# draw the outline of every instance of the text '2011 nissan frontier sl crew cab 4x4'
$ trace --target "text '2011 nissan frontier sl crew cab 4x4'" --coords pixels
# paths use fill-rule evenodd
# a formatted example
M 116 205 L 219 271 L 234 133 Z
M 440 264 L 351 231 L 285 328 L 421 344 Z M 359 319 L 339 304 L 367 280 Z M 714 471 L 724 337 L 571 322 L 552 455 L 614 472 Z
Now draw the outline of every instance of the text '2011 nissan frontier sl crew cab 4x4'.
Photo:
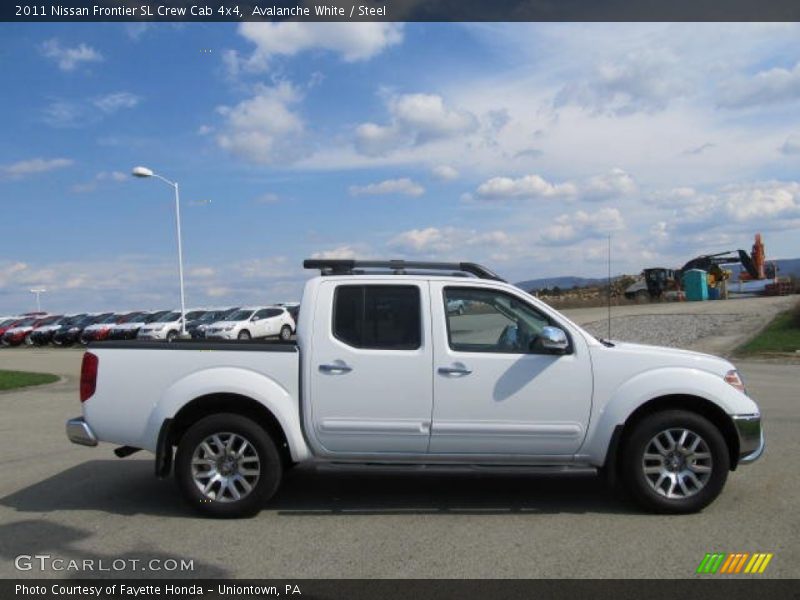
M 688 351 L 599 340 L 545 304 L 476 264 L 391 261 L 307 260 L 305 266 L 322 272 L 305 284 L 295 342 L 107 342 L 94 345 L 84 354 L 80 385 L 83 416 L 67 421 L 67 435 L 72 442 L 93 446 L 102 440 L 123 446 L 115 451 L 122 457 L 142 448 L 155 453 L 156 475 L 163 477 L 173 470 L 184 498 L 199 511 L 214 516 L 241 516 L 256 513 L 277 490 L 284 471 L 297 463 L 344 463 L 384 467 L 388 465 L 434 465 L 445 468 L 530 468 L 535 471 L 597 468 L 627 490 L 645 509 L 682 514 L 703 509 L 721 492 L 730 471 L 759 457 L 765 448 L 760 413 L 734 366 L 720 358 Z

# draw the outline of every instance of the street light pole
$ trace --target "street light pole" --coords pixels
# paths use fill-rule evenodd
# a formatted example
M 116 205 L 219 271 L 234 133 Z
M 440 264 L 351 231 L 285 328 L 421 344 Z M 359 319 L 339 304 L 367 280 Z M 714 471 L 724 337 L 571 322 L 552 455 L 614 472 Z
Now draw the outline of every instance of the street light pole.
M 180 291 L 181 315 L 181 325 L 180 338 L 187 338 L 186 327 L 186 320 L 185 297 L 183 267 L 182 244 L 180 208 L 179 187 L 178 183 L 165 178 L 146 167 L 139 166 L 132 169 L 132 175 L 136 177 L 154 177 L 164 182 L 173 187 L 175 194 L 175 203 L 176 227 Z
M 41 312 L 40 295 L 45 292 L 48 291 L 44 288 L 36 288 L 28 290 L 36 296 L 37 312 Z

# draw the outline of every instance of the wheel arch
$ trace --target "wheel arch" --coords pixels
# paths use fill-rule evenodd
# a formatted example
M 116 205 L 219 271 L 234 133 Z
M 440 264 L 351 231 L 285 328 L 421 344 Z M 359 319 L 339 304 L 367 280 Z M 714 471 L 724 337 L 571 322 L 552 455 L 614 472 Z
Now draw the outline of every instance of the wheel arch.
M 705 418 L 718 428 L 724 439 L 729 453 L 731 471 L 735 470 L 738 464 L 739 454 L 739 439 L 734 423 L 728 414 L 717 404 L 705 398 L 690 394 L 669 394 L 654 398 L 638 406 L 617 429 L 612 437 L 612 442 L 607 454 L 604 467 L 617 471 L 623 453 L 621 451 L 628 437 L 638 423 L 651 414 L 668 410 L 683 410 L 697 414 Z
M 273 439 L 285 466 L 291 465 L 293 461 L 287 435 L 277 417 L 261 402 L 242 394 L 226 392 L 218 392 L 197 397 L 181 407 L 173 417 L 165 420 L 161 428 L 156 456 L 156 465 L 157 475 L 161 477 L 168 475 L 171 467 L 172 448 L 178 444 L 185 433 L 194 423 L 207 416 L 223 413 L 237 414 L 251 419 L 265 429 Z

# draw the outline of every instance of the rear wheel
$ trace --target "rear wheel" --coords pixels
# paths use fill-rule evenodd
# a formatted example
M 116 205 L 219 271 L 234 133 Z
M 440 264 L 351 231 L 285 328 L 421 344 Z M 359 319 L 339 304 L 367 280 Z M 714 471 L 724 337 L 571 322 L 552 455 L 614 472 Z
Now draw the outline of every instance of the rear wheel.
M 292 328 L 288 325 L 283 325 L 280 331 L 280 339 L 284 341 L 288 341 L 291 337 L 292 333 Z
M 179 442 L 175 463 L 175 475 L 183 497 L 194 509 L 208 516 L 230 518 L 250 516 L 258 512 L 269 498 L 276 492 L 282 478 L 282 462 L 276 446 L 267 432 L 259 425 L 250 419 L 236 414 L 223 413 L 206 417 L 191 426 Z
M 648 510 L 664 513 L 687 513 L 699 511 L 711 503 L 723 489 L 730 467 L 730 460 L 727 446 L 719 430 L 704 417 L 687 411 L 671 410 L 648 415 L 634 427 L 623 448 L 621 475 L 627 489 L 638 503 Z

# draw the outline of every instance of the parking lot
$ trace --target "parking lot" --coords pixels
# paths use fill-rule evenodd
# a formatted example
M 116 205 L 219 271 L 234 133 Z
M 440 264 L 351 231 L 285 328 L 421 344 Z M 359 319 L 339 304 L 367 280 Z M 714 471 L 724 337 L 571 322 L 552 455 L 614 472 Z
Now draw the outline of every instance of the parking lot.
M 66 559 L 179 559 L 193 560 L 193 572 L 88 572 L 82 576 L 333 577 L 353 578 L 546 577 L 691 577 L 706 552 L 771 552 L 775 555 L 764 576 L 797 578 L 800 574 L 800 520 L 795 505 L 800 492 L 795 458 L 800 455 L 798 387 L 800 364 L 739 362 L 750 390 L 762 405 L 769 448 L 761 461 L 732 473 L 721 497 L 701 514 L 682 516 L 647 515 L 611 495 L 595 477 L 587 475 L 553 476 L 457 474 L 418 472 L 315 472 L 303 467 L 289 472 L 280 493 L 260 515 L 250 520 L 218 521 L 196 518 L 182 505 L 172 480 L 155 480 L 151 458 L 143 453 L 124 460 L 116 459 L 109 444 L 89 449 L 69 444 L 64 435 L 64 421 L 80 412 L 76 389 L 81 352 L 75 349 L 27 348 L 0 350 L 2 368 L 55 372 L 65 379 L 50 386 L 0 394 L 3 418 L 0 446 L 0 577 L 63 577 L 77 574 L 54 571 L 16 571 L 13 558 L 21 554 L 45 554 Z M 690 346 L 724 353 L 789 302 L 785 299 L 755 299 L 711 303 L 633 306 L 615 310 L 615 325 L 629 327 L 637 318 L 650 317 L 648 329 L 663 320 L 669 330 L 670 315 L 732 315 Z M 601 328 L 605 309 L 580 309 L 569 313 L 574 320 Z

